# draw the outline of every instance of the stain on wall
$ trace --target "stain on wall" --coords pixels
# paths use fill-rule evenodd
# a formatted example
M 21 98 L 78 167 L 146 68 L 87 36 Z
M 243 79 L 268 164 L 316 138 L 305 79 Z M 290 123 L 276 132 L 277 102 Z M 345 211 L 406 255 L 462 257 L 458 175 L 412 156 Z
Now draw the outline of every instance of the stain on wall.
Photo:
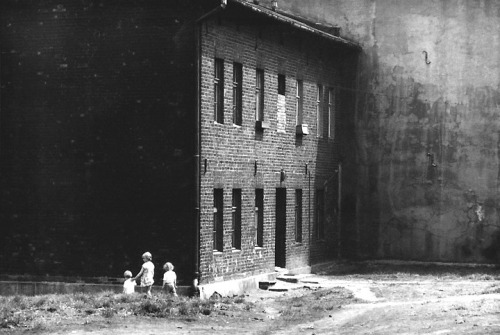
M 358 66 L 357 105 L 344 116 L 355 124 L 351 140 L 355 145 L 345 159 L 345 165 L 352 167 L 344 178 L 344 198 L 349 201 L 343 213 L 343 231 L 349 233 L 343 246 L 351 256 L 468 262 L 500 262 L 499 180 L 500 176 L 500 3 L 496 1 L 477 0 L 403 1 L 377 0 L 337 1 L 315 0 L 305 6 L 299 0 L 279 1 L 279 9 L 312 18 L 322 23 L 341 26 L 341 36 L 362 44 L 364 51 Z

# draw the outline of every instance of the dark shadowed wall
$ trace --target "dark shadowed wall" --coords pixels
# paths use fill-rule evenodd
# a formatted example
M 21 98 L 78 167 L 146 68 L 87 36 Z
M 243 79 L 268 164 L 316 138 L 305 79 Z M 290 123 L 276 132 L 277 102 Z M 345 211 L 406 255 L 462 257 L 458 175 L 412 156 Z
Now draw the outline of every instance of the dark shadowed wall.
M 152 251 L 159 277 L 162 273 L 161 266 L 167 259 L 175 264 L 182 280 L 191 271 L 195 257 L 194 220 L 194 161 L 193 157 L 195 108 L 195 45 L 192 18 L 195 12 L 193 5 L 182 1 L 1 1 L 1 95 L 0 150 L 1 192 L 0 273 L 5 274 L 22 274 L 48 276 L 120 277 L 127 268 L 135 274 L 140 270 L 142 252 Z
M 345 139 L 343 151 L 349 153 L 344 160 L 343 224 L 345 253 L 355 256 L 469 262 L 500 262 L 500 203 L 500 2 L 492 0 L 391 1 L 387 0 L 315 1 L 284 0 L 278 2 L 280 9 L 341 27 L 341 36 L 362 43 L 364 52 L 358 67 L 357 105 L 344 116 L 354 124 L 352 136 Z

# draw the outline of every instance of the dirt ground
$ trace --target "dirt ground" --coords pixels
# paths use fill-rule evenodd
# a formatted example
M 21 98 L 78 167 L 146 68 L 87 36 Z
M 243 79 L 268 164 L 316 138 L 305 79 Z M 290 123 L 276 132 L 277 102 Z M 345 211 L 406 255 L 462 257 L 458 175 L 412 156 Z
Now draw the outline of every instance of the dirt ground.
M 299 283 L 278 282 L 275 287 L 279 291 L 259 290 L 249 292 L 244 298 L 252 308 L 225 309 L 222 304 L 218 312 L 189 319 L 165 319 L 130 316 L 113 318 L 102 322 L 86 324 L 84 320 L 76 320 L 52 330 L 50 334 L 100 335 L 109 334 L 136 334 L 140 335 L 161 334 L 347 334 L 500 334 L 500 271 L 494 269 L 488 274 L 477 274 L 472 270 L 466 273 L 446 270 L 419 272 L 355 271 L 348 274 L 338 273 L 327 269 L 319 274 L 302 276 Z M 317 302 L 328 308 L 318 308 Z

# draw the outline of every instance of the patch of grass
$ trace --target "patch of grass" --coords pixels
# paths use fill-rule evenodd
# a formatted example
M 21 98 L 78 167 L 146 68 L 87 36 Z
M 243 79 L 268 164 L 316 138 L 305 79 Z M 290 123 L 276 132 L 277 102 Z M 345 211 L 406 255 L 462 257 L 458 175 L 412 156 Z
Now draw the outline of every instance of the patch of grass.
M 473 266 L 457 264 L 421 263 L 386 263 L 370 261 L 351 262 L 347 261 L 337 263 L 333 266 L 321 270 L 319 274 L 326 275 L 344 276 L 354 278 L 360 278 L 382 280 L 405 280 L 424 279 L 421 277 L 431 277 L 446 280 L 500 280 L 500 275 L 499 266 L 487 266 L 479 264 Z
M 105 308 L 102 312 L 102 316 L 106 318 L 111 318 L 115 316 L 116 312 L 116 310 L 112 308 Z
M 241 318 L 247 320 L 249 315 L 253 315 L 255 320 L 262 319 L 262 310 L 257 308 L 259 302 L 248 301 L 244 295 L 204 300 L 197 298 L 178 297 L 162 294 L 155 295 L 151 298 L 145 298 L 142 294 L 125 295 L 108 292 L 93 294 L 80 293 L 74 294 L 37 296 L 33 297 L 0 297 L 0 328 L 22 329 L 29 331 L 49 332 L 58 325 L 63 325 L 81 319 L 88 323 L 111 322 L 120 322 L 116 319 L 131 315 L 184 320 L 189 321 L 197 320 L 201 317 L 222 317 Z M 315 318 L 322 314 L 327 313 L 338 305 L 350 302 L 353 298 L 349 291 L 342 288 L 333 288 L 312 293 L 303 291 L 304 295 L 293 298 L 287 297 L 279 298 L 277 302 L 282 310 L 280 316 L 276 316 L 281 322 L 296 323 L 306 318 Z
M 44 331 L 48 329 L 46 322 L 43 320 L 38 320 L 33 324 L 32 329 L 32 331 L 35 333 Z
M 12 299 L 1 299 L 0 304 L 0 328 L 11 328 L 9 329 L 20 327 L 27 323 L 33 319 L 33 314 L 22 309 L 17 309 L 16 306 L 20 302 L 19 298 L 15 297 Z M 21 307 L 26 308 L 28 304 L 23 303 Z M 27 302 L 24 300 L 23 298 L 23 302 Z
M 13 328 L 19 326 L 21 322 L 20 319 L 19 315 L 14 315 L 14 313 L 4 306 L 0 307 L 0 327 L 3 328 Z
M 48 297 L 46 296 L 37 296 L 39 297 L 34 297 L 33 300 L 32 304 L 37 308 L 40 308 L 44 306 L 48 301 Z
M 179 318 L 195 320 L 198 315 L 212 315 L 216 308 L 217 301 L 201 300 L 199 298 L 175 297 L 160 294 L 149 299 L 139 294 L 128 295 L 105 292 L 94 294 L 79 293 L 55 295 L 0 297 L 0 328 L 20 329 L 38 331 L 48 331 L 57 324 L 81 318 L 91 322 L 101 322 L 112 318 L 134 314 L 138 316 L 147 316 L 163 318 Z M 240 297 L 226 299 L 228 306 L 235 305 L 236 300 L 238 306 L 244 306 L 248 304 Z
M 311 294 L 306 294 L 301 296 L 290 298 L 281 298 L 278 302 L 284 307 L 281 312 L 281 321 L 294 324 L 301 322 L 304 320 L 313 320 L 323 317 L 329 313 L 334 309 L 338 308 L 343 305 L 357 301 L 349 290 L 341 287 L 334 287 L 336 288 L 324 289 L 316 291 Z
M 20 309 L 25 309 L 28 307 L 29 303 L 27 297 L 18 295 L 14 296 L 11 302 L 14 306 L 15 305 L 19 306 Z
M 245 301 L 245 297 L 240 295 L 241 296 L 237 296 L 233 301 L 238 304 L 246 302 Z
M 485 289 L 480 293 L 482 294 L 489 294 L 500 293 L 500 284 L 491 284 Z

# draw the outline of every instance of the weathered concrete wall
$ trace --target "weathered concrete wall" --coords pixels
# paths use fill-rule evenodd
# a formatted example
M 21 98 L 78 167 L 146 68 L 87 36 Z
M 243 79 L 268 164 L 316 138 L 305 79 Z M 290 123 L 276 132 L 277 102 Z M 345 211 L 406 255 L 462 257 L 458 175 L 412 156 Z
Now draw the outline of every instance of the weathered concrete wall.
M 456 261 L 500 262 L 500 221 L 499 217 L 500 141 L 500 2 L 491 0 L 392 1 L 388 0 L 310 1 L 284 0 L 279 2 L 280 9 L 341 27 L 341 36 L 352 39 L 362 44 L 364 53 L 359 65 L 357 104 L 348 116 L 355 124 L 355 133 L 345 143 L 344 173 L 343 215 L 344 251 L 360 256 Z

